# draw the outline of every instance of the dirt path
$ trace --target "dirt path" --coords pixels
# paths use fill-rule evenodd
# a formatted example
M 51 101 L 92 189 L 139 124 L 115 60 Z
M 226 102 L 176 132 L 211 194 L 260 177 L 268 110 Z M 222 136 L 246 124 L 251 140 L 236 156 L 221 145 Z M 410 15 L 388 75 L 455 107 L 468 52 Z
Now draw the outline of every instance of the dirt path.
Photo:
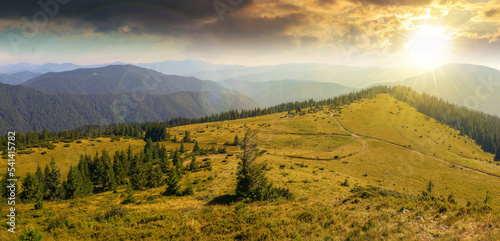
M 464 170 L 467 170 L 495 177 L 500 177 L 500 176 L 495 174 L 489 173 L 483 171 L 468 167 L 456 164 L 452 162 L 433 156 L 429 155 L 413 149 L 396 143 L 381 139 L 373 137 L 363 136 L 355 134 L 346 130 L 341 124 L 336 117 L 332 114 L 331 115 L 335 120 L 337 124 L 340 128 L 348 133 L 352 136 L 358 139 L 364 143 L 365 147 L 362 151 L 352 156 L 354 156 L 362 154 L 368 150 L 368 145 L 364 139 L 363 138 L 367 138 L 382 142 L 389 144 L 394 145 L 399 147 L 413 152 L 445 163 L 453 165 Z
M 332 116 L 339 127 L 340 128 L 344 131 L 351 135 L 353 137 L 359 140 L 363 143 L 364 146 L 362 150 L 356 154 L 353 155 L 345 158 L 344 159 L 352 157 L 363 154 L 364 153 L 368 150 L 369 147 L 368 144 L 362 137 L 351 132 L 346 130 L 341 124 L 337 118 L 332 114 L 330 115 Z

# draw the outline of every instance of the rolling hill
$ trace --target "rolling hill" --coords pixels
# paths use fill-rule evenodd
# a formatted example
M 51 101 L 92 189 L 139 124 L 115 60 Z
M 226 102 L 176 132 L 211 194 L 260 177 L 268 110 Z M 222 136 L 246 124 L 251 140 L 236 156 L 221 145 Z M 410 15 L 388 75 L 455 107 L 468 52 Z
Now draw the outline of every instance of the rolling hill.
M 348 87 L 333 83 L 308 81 L 288 80 L 276 81 L 256 82 L 240 80 L 223 80 L 225 81 L 217 82 L 226 87 L 242 93 L 248 96 L 255 101 L 262 107 L 267 107 L 283 103 L 298 101 L 302 101 L 310 99 L 320 100 L 334 97 L 339 95 L 348 93 L 357 90 L 354 88 Z
M 493 159 L 493 154 L 485 152 L 471 139 L 425 115 L 389 94 L 379 94 L 371 98 L 362 98 L 349 105 L 311 108 L 302 113 L 291 111 L 238 120 L 181 126 L 169 128 L 171 136 L 181 137 L 187 133 L 203 148 L 227 148 L 228 153 L 200 155 L 192 152 L 195 144 L 174 142 L 171 138 L 158 143 L 173 151 L 184 146 L 187 151 L 182 156 L 182 188 L 191 186 L 195 194 L 184 196 L 163 196 L 166 185 L 132 192 L 126 185 L 119 186 L 116 191 L 102 192 L 85 197 L 58 201 L 45 201 L 43 209 L 33 210 L 34 203 L 18 204 L 24 221 L 28 223 L 30 228 L 50 239 L 147 239 L 154 240 L 169 239 L 202 240 L 237 239 L 372 240 L 495 240 L 499 238 L 500 184 L 500 167 Z M 282 200 L 251 202 L 231 200 L 236 184 L 240 150 L 235 146 L 224 145 L 237 135 L 243 139 L 245 128 L 259 129 L 258 138 L 262 154 L 258 160 L 266 163 L 265 174 L 276 186 L 288 188 L 296 197 L 292 200 Z M 131 143 L 134 153 L 142 152 L 140 141 L 127 138 L 117 140 L 106 137 L 73 142 L 66 147 L 58 142 L 53 150 L 35 147 L 30 149 L 34 153 L 18 155 L 19 170 L 35 172 L 37 163 L 43 167 L 54 155 L 65 177 L 70 166 L 78 164 L 78 154 L 94 154 L 104 149 L 125 151 Z M 160 166 L 162 162 L 172 163 L 174 156 L 162 160 L 145 158 L 144 166 Z M 192 171 L 189 167 L 193 157 L 203 168 Z M 10 237 L 4 228 L 0 233 L 0 237 Z
M 22 71 L 24 72 L 19 72 L 7 74 L 1 74 L 0 72 L 0 83 L 2 83 L 14 85 L 18 85 L 23 83 L 27 81 L 40 75 L 40 73 L 29 71 Z
M 208 91 L 218 93 L 229 93 L 231 92 L 212 81 L 199 80 L 193 77 L 186 77 L 171 75 L 165 75 L 155 71 L 131 65 L 111 65 L 98 68 L 87 68 L 57 73 L 53 72 L 47 73 L 30 80 L 24 83 L 25 85 L 44 92 L 54 94 L 67 94 L 90 95 L 126 93 L 138 92 L 143 94 L 162 95 L 185 91 Z
M 410 78 L 400 82 L 392 83 L 410 87 L 418 91 L 424 92 L 444 99 L 452 103 L 464 106 L 495 115 L 500 116 L 500 108 L 497 106 L 500 101 L 500 71 L 495 69 L 483 66 L 464 64 L 448 64 L 427 73 Z
M 173 117 L 200 117 L 214 113 L 236 109 L 250 109 L 256 106 L 254 102 L 245 96 L 229 92 L 225 93 L 220 93 L 205 91 L 185 91 L 162 95 L 146 95 L 139 93 L 108 94 L 96 95 L 49 94 L 24 86 L 15 86 L 0 84 L 0 100 L 2 104 L 0 108 L 0 132 L 15 130 L 20 132 L 33 131 L 41 131 L 45 128 L 52 131 L 57 131 L 71 129 L 89 124 L 103 124 L 123 122 L 129 123 L 134 122 L 163 121 Z

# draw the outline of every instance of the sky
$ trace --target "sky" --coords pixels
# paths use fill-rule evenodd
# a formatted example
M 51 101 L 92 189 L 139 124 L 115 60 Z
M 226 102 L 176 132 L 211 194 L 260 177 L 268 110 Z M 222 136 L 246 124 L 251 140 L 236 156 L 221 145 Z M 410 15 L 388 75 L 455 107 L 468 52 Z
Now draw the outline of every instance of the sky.
M 94 0 L 79 1 L 75 0 L 4 0 L 0 9 L 0 66 L 22 62 L 41 64 L 52 63 L 98 64 L 118 62 L 145 63 L 169 60 L 197 59 L 219 64 L 268 65 L 296 62 L 339 64 L 357 66 L 434 67 L 448 63 L 468 63 L 500 68 L 500 0 L 489 1 L 469 0 L 279 0 L 184 0 L 178 1 L 142 0 L 138 1 Z

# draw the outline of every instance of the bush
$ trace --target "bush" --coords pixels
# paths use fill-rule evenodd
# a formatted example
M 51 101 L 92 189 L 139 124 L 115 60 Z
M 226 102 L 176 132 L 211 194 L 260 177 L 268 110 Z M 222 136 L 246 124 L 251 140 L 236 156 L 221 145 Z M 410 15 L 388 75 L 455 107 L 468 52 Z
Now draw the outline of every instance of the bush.
M 70 144 L 66 144 L 62 147 L 70 147 Z
M 39 241 L 43 239 L 43 232 L 32 227 L 27 227 L 29 228 L 24 229 L 21 233 L 18 240 L 21 241 Z

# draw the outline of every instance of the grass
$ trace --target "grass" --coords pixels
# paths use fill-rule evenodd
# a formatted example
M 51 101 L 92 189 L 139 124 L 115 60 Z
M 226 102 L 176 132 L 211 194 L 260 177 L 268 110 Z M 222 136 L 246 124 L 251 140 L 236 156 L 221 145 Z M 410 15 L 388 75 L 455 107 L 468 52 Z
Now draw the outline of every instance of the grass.
M 289 188 L 296 198 L 292 201 L 275 201 L 271 202 L 211 204 L 213 199 L 230 200 L 235 190 L 239 148 L 227 145 L 228 154 L 199 157 L 199 161 L 209 157 L 213 169 L 191 173 L 181 179 L 183 189 L 191 181 L 195 192 L 194 196 L 176 197 L 161 196 L 166 186 L 134 193 L 135 204 L 120 204 L 126 197 L 125 186 L 119 187 L 117 193 L 108 192 L 72 200 L 44 203 L 43 210 L 33 210 L 34 204 L 16 204 L 19 231 L 25 229 L 41 231 L 46 240 L 163 240 L 168 239 L 191 240 L 219 240 L 226 239 L 249 240 L 424 240 L 434 239 L 455 240 L 483 240 L 500 238 L 500 219 L 498 215 L 500 208 L 500 178 L 458 168 L 430 157 L 435 156 L 457 164 L 494 173 L 498 172 L 495 165 L 489 163 L 493 155 L 484 152 L 467 137 L 418 113 L 412 108 L 386 95 L 381 95 L 376 98 L 355 103 L 336 113 L 341 123 L 347 130 L 365 137 L 369 147 L 366 152 L 356 156 L 363 148 L 362 143 L 341 130 L 326 110 L 301 116 L 290 116 L 284 113 L 246 119 L 171 128 L 170 132 L 180 140 L 187 129 L 202 148 L 223 147 L 225 142 L 232 142 L 236 134 L 242 139 L 245 126 L 259 129 L 260 148 L 267 151 L 259 160 L 267 163 L 266 175 L 276 186 Z M 65 149 L 60 142 L 55 149 L 42 156 L 39 149 L 29 155 L 20 155 L 18 161 L 19 174 L 33 172 L 37 162 L 47 163 L 53 155 L 62 170 L 77 162 L 80 154 L 91 153 L 106 148 L 110 153 L 127 148 L 130 143 L 135 150 L 141 149 L 145 142 L 134 140 L 111 141 L 105 137 L 101 142 L 82 140 L 81 144 L 73 143 Z M 421 194 L 430 180 L 434 183 L 433 198 L 423 200 Z M 20 234 L 8 234 L 5 227 L 0 232 L 0 240 L 16 240 Z M 167 149 L 180 147 L 180 143 L 165 142 Z M 185 148 L 190 151 L 194 144 L 185 142 Z M 457 203 L 446 201 L 451 193 Z M 1 207 L 4 212 L 8 207 L 3 201 Z M 1 224 L 6 222 L 5 216 L 0 218 Z M 410 149 L 416 150 L 431 156 L 419 154 Z M 367 190 L 360 187 L 373 186 Z

